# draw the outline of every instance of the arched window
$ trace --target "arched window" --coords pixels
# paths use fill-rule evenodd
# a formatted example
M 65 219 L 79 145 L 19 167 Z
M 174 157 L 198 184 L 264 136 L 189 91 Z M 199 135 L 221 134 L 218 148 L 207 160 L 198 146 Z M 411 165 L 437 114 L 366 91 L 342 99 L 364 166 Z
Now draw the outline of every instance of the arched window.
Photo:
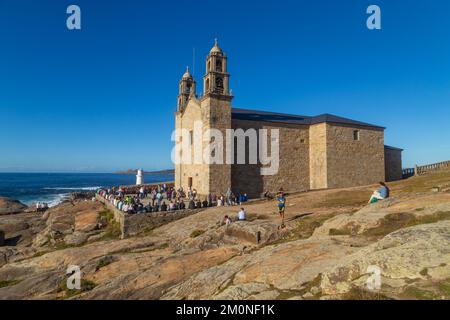
M 216 61 L 216 71 L 218 72 L 222 72 L 222 60 L 218 59 Z

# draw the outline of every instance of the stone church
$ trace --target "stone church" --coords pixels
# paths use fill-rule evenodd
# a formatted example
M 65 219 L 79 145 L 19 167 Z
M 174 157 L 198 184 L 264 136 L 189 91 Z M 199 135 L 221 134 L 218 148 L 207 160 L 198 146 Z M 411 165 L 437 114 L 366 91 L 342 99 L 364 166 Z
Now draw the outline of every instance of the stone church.
M 206 58 L 206 73 L 203 78 L 203 95 L 197 95 L 196 82 L 188 69 L 180 81 L 177 111 L 175 115 L 175 126 L 177 130 L 182 129 L 192 132 L 195 122 L 201 121 L 204 130 L 211 128 L 219 129 L 225 135 L 226 129 L 279 129 L 279 169 L 275 175 L 260 175 L 261 164 L 233 164 L 175 163 L 175 188 L 183 187 L 186 191 L 191 186 L 201 195 L 225 193 L 230 186 L 234 192 L 246 193 L 251 197 L 258 197 L 266 191 L 275 192 L 281 188 L 289 192 L 368 185 L 382 181 L 394 181 L 402 178 L 402 170 L 401 149 L 384 146 L 384 127 L 353 120 L 329 114 L 323 114 L 316 116 L 306 116 L 233 108 L 231 104 L 233 97 L 229 87 L 230 76 L 227 69 L 227 55 L 220 49 L 216 40 L 215 44 Z M 180 154 L 187 150 L 180 149 Z

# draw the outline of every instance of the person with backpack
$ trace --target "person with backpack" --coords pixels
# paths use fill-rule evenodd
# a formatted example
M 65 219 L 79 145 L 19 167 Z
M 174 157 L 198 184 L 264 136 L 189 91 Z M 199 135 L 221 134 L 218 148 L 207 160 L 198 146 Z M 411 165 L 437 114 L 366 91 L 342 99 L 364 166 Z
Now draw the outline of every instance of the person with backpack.
M 285 215 L 286 199 L 284 193 L 282 189 L 281 188 L 279 194 L 278 192 L 277 200 L 278 212 L 282 221 L 281 224 L 281 228 L 283 228 L 285 227 L 284 223 Z

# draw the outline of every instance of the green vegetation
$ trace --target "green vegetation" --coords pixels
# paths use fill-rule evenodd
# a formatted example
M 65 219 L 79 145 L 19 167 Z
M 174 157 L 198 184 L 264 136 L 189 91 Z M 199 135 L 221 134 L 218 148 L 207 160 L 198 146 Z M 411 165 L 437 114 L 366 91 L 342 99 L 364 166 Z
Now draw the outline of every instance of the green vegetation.
M 59 286 L 57 290 L 57 292 L 64 292 L 65 296 L 63 297 L 68 298 L 69 298 L 80 294 L 86 292 L 93 290 L 96 286 L 97 285 L 93 282 L 88 280 L 82 279 L 81 282 L 81 289 L 77 290 L 78 289 L 68 289 L 67 286 L 67 281 L 68 280 L 64 279 Z
M 342 298 L 344 300 L 391 300 L 393 299 L 385 295 L 380 292 L 370 291 L 357 287 L 353 287 L 350 291 L 343 295 Z
M 413 214 L 409 213 L 395 213 L 386 215 L 383 219 L 381 219 L 378 226 L 374 228 L 366 230 L 363 235 L 367 236 L 382 237 L 390 233 L 400 229 L 417 225 L 434 223 L 439 221 L 446 220 L 450 220 L 450 212 L 438 212 L 433 214 L 419 217 L 417 217 Z
M 21 281 L 19 280 L 0 280 L 0 288 L 8 287 L 11 286 L 15 285 Z
M 444 295 L 446 299 L 450 299 L 450 278 L 447 279 L 439 283 L 438 288 L 440 292 Z
M 99 213 L 100 217 L 100 219 L 104 218 L 107 222 L 107 225 L 105 229 L 105 233 L 101 240 L 118 239 L 122 234 L 121 230 L 120 225 L 119 223 L 115 221 L 114 214 L 113 212 L 106 208 L 101 212 Z
M 416 193 L 425 192 L 429 192 L 434 187 L 438 186 L 447 185 L 449 181 L 450 175 L 450 171 L 439 171 L 439 172 L 427 174 L 422 176 L 412 177 L 405 180 L 401 180 L 393 183 L 389 183 L 392 192 L 396 195 Z
M 362 233 L 363 236 L 376 237 L 383 237 L 390 233 L 400 229 L 422 224 L 428 224 L 450 219 L 450 212 L 438 212 L 433 214 L 424 216 L 417 217 L 411 213 L 395 213 L 389 214 L 380 220 L 378 226 L 367 230 Z M 340 229 L 329 229 L 329 235 L 333 236 L 342 235 L 356 235 L 358 230 L 358 226 L 347 225 Z
M 114 217 L 114 213 L 110 210 L 105 207 L 104 206 L 104 210 L 99 213 L 100 219 L 103 218 L 105 218 L 108 223 L 109 223 L 115 220 Z
M 434 300 L 439 299 L 439 295 L 438 295 L 434 292 L 420 288 L 414 286 L 410 286 L 406 288 L 406 290 L 402 293 L 407 297 L 409 297 L 414 299 L 423 300 Z
M 102 257 L 97 264 L 95 271 L 97 271 L 106 266 L 114 262 L 115 262 L 115 258 L 113 256 L 107 255 L 109 256 Z
M 428 276 L 428 268 L 425 268 L 423 269 L 418 273 L 423 276 Z
M 329 235 L 331 236 L 350 235 L 356 235 L 359 228 L 358 226 L 353 226 L 349 224 L 340 229 L 336 229 L 332 228 L 329 230 Z
M 195 238 L 203 234 L 206 231 L 197 229 L 193 231 L 192 232 L 190 235 L 191 238 Z
M 368 199 L 370 198 L 371 192 L 370 190 L 341 190 L 343 191 L 334 192 L 329 194 L 320 201 L 315 207 L 349 207 L 354 206 L 358 207 L 367 204 Z
M 325 221 L 337 215 L 337 213 L 333 213 L 331 214 L 312 214 L 301 218 L 297 223 L 295 227 L 288 231 L 288 233 L 282 238 L 269 244 L 274 245 L 292 241 L 304 239 L 307 239 L 312 236 L 316 228 L 322 226 Z

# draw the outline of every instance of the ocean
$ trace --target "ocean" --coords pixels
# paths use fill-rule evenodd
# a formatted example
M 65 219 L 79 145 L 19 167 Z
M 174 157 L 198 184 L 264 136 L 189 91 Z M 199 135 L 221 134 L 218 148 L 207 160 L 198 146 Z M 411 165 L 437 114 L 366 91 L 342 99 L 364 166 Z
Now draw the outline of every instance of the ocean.
M 18 200 L 27 205 L 33 204 L 39 201 L 48 203 L 50 207 L 58 204 L 66 198 L 73 192 L 95 190 L 102 187 L 108 187 L 122 185 L 134 185 L 137 177 L 133 174 L 119 174 L 103 173 L 99 174 L 93 173 L 0 173 L 0 196 L 12 198 Z M 151 183 L 175 180 L 173 174 L 144 175 L 145 183 Z

